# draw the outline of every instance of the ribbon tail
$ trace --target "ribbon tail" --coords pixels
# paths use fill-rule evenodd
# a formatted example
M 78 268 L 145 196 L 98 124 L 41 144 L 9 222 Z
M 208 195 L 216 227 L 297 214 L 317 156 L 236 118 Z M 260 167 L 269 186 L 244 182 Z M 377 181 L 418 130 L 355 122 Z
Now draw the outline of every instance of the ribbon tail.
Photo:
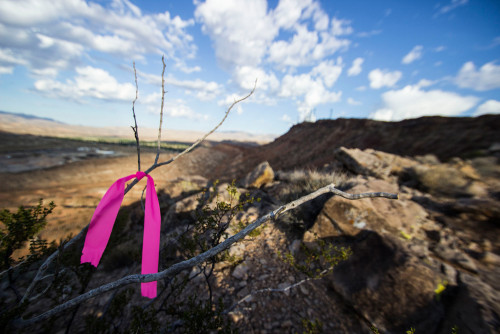
M 145 216 L 143 242 L 142 267 L 142 274 L 152 274 L 158 272 L 159 251 L 160 241 L 161 219 L 160 209 L 157 195 L 154 184 L 154 180 L 151 176 L 147 175 L 147 187 L 145 209 Z M 157 281 L 145 283 L 141 283 L 141 291 L 143 297 L 154 298 L 157 296 Z
M 124 197 L 124 186 L 126 181 L 136 176 L 134 175 L 119 179 L 107 190 L 107 191 L 99 203 L 94 213 L 89 226 L 82 252 L 81 263 L 89 262 L 96 267 L 99 263 L 107 244 L 118 212 Z

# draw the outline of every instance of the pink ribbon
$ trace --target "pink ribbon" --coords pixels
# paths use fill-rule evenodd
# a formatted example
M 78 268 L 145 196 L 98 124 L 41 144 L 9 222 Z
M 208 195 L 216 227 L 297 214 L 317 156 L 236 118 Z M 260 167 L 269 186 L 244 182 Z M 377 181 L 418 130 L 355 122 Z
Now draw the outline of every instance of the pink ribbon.
M 159 249 L 160 240 L 161 218 L 159 204 L 154 184 L 154 178 L 140 171 L 135 174 L 119 179 L 110 187 L 99 203 L 95 211 L 89 226 L 84 245 L 81 258 L 81 263 L 88 262 L 97 267 L 108 242 L 116 217 L 124 197 L 125 182 L 136 177 L 140 181 L 145 175 L 147 178 L 147 187 L 145 209 L 142 261 L 142 274 L 150 274 L 158 272 Z M 142 296 L 150 298 L 155 298 L 157 294 L 157 281 L 140 284 Z

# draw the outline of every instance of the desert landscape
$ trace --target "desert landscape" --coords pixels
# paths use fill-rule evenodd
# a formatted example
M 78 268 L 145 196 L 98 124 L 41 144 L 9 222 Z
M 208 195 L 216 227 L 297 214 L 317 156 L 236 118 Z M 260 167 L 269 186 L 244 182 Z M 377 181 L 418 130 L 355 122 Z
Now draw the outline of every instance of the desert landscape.
M 289 202 L 331 183 L 346 193 L 385 192 L 399 194 L 399 199 L 369 198 L 354 201 L 330 195 L 323 195 L 263 225 L 258 232 L 231 246 L 226 257 L 210 265 L 195 266 L 177 276 L 186 283 L 181 288 L 170 278 L 159 281 L 159 296 L 150 302 L 140 296 L 139 284 L 132 284 L 100 295 L 42 322 L 23 328 L 35 332 L 125 332 L 136 325 L 145 332 L 195 332 L 197 328 L 209 328 L 213 331 L 238 330 L 243 333 L 403 333 L 411 329 L 418 333 L 491 333 L 500 332 L 500 131 L 500 116 L 487 115 L 474 118 L 426 117 L 398 122 L 380 122 L 363 119 L 339 119 L 297 124 L 281 137 L 262 145 L 231 141 L 207 142 L 174 162 L 152 171 L 159 197 L 162 219 L 160 271 L 188 258 L 188 254 L 179 245 L 179 237 L 198 220 L 203 203 L 212 208 L 218 202 L 234 199 L 228 186 L 234 180 L 237 193 L 260 200 L 246 203 L 228 222 L 228 235 L 233 235 L 245 225 Z M 46 133 L 20 134 L 3 128 L 0 134 L 0 207 L 14 211 L 20 205 L 35 205 L 39 199 L 57 204 L 39 238 L 57 242 L 76 234 L 89 223 L 96 206 L 107 189 L 117 178 L 132 174 L 138 169 L 135 145 L 49 137 Z M 65 278 L 49 280 L 53 286 L 46 295 L 27 306 L 23 316 L 28 319 L 103 284 L 140 271 L 140 247 L 142 243 L 143 213 L 140 201 L 146 182 L 142 181 L 125 196 L 121 211 L 123 216 L 97 269 L 78 264 L 83 239 L 70 248 L 61 264 L 68 267 Z M 311 276 L 293 266 L 282 254 L 288 254 L 301 263 L 319 239 L 326 245 L 349 248 L 353 253 L 322 277 Z M 41 261 L 25 269 L 9 271 L 1 280 L 1 304 L 6 311 L 17 302 L 16 290 L 23 292 Z M 194 295 L 198 301 L 210 301 L 210 313 L 200 326 L 191 318 L 201 304 L 190 304 Z M 141 166 L 145 169 L 154 162 L 156 148 L 144 146 L 141 150 Z M 181 149 L 163 149 L 160 161 L 167 160 L 179 153 Z M 9 322 L 4 316 L 2 323 L 5 329 L 15 331 Z M 15 255 L 26 254 L 27 246 Z

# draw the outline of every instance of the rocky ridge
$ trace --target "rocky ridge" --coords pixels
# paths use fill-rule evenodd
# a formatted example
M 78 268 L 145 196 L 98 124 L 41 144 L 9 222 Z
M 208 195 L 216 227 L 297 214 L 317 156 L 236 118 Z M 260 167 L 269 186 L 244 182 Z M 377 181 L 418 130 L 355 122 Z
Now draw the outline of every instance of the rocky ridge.
M 498 183 L 500 166 L 496 157 L 483 157 L 465 161 L 458 158 L 442 163 L 434 156 L 405 158 L 371 149 L 362 150 L 340 147 L 335 153 L 333 161 L 335 168 L 351 174 L 350 178 L 340 186 L 350 193 L 378 191 L 399 193 L 398 201 L 377 198 L 352 201 L 334 196 L 320 201 L 317 217 L 300 222 L 305 228 L 301 236 L 289 232 L 290 219 L 283 219 L 269 226 L 262 236 L 233 247 L 232 252 L 244 256 L 245 262 L 222 274 L 223 280 L 233 282 L 226 286 L 236 287 L 236 298 L 265 287 L 280 288 L 292 285 L 303 279 L 276 255 L 278 250 L 300 253 L 300 244 L 308 245 L 318 237 L 334 244 L 352 247 L 353 254 L 350 259 L 339 264 L 330 275 L 318 280 L 309 281 L 286 292 L 263 293 L 253 297 L 243 308 L 232 312 L 233 318 L 244 332 L 273 333 L 300 329 L 299 317 L 321 320 L 324 332 L 371 333 L 369 326 L 374 325 L 383 333 L 400 333 L 412 327 L 419 333 L 450 333 L 452 326 L 458 326 L 460 333 L 494 333 L 500 331 L 500 255 Z M 270 208 L 275 208 L 280 202 L 278 195 L 287 182 L 277 180 L 260 188 Z M 297 223 L 300 212 L 291 220 Z M 302 210 L 314 210 L 314 204 Z
M 316 187 L 333 182 L 346 192 L 355 193 L 378 191 L 399 193 L 399 200 L 376 198 L 351 201 L 337 196 L 323 196 L 264 226 L 258 234 L 233 245 L 228 251 L 232 259 L 217 263 L 211 282 L 213 297 L 222 299 L 233 325 L 245 333 L 267 333 L 300 332 L 304 330 L 304 320 L 321 323 L 324 333 L 372 333 L 370 326 L 375 326 L 383 333 L 401 333 L 413 328 L 419 333 L 450 333 L 453 326 L 457 326 L 460 333 L 494 333 L 500 331 L 500 237 L 498 233 L 500 217 L 500 203 L 498 199 L 499 165 L 496 157 L 483 157 L 470 160 L 454 159 L 442 164 L 435 156 L 405 158 L 371 149 L 361 150 L 342 147 L 335 151 L 335 157 L 328 167 L 337 171 L 292 173 L 284 171 L 273 172 L 269 163 L 261 163 L 248 175 L 240 180 L 238 193 L 260 197 L 261 201 L 245 208 L 231 223 L 230 234 L 237 231 L 238 222 L 251 222 L 290 199 L 310 190 L 305 184 Z M 198 176 L 184 178 L 171 183 L 170 192 L 160 199 L 164 211 L 162 244 L 165 250 L 170 250 L 175 259 L 176 238 L 189 222 L 196 218 L 201 191 L 211 183 L 206 179 Z M 350 247 L 353 253 L 348 260 L 340 263 L 330 274 L 318 279 L 311 279 L 288 264 L 280 254 L 291 253 L 298 259 L 304 258 L 308 247 L 314 248 L 318 238 L 332 245 Z M 196 277 L 186 288 L 181 298 L 208 295 L 206 284 L 197 268 L 193 268 L 190 277 Z M 230 200 L 225 184 L 218 184 L 219 200 Z M 441 176 L 428 181 L 427 171 L 433 171 Z M 257 184 L 252 184 L 251 180 L 262 180 Z

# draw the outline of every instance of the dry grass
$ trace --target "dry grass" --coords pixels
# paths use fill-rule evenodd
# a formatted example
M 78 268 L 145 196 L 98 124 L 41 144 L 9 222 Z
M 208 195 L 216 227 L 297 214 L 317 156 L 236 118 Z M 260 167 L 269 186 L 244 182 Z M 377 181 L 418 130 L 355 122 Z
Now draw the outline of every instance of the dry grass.
M 283 182 L 285 185 L 280 192 L 280 201 L 287 202 L 295 200 L 309 193 L 311 193 L 323 187 L 332 183 L 338 188 L 343 188 L 348 182 L 349 178 L 345 173 L 339 172 L 326 172 L 311 170 L 297 170 L 289 172 L 283 172 L 281 171 L 277 173 L 277 179 Z

